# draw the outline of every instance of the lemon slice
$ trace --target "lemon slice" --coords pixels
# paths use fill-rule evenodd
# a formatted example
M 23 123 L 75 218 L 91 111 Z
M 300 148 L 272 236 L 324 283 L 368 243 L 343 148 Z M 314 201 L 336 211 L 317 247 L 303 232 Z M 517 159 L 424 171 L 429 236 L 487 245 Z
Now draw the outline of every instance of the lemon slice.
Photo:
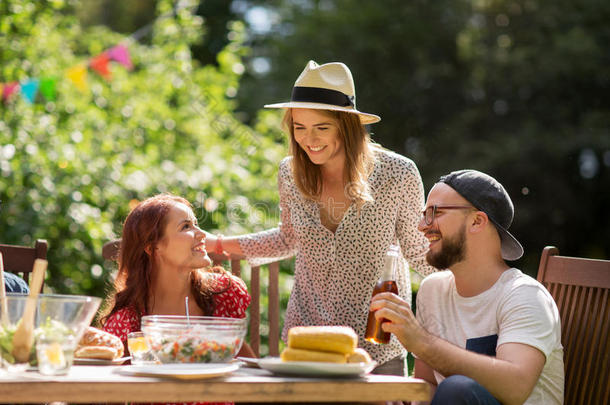
M 56 342 L 47 346 L 45 350 L 45 354 L 47 358 L 49 363 L 56 366 L 60 366 L 65 363 L 65 359 L 61 345 Z
M 135 353 L 139 352 L 148 351 L 148 346 L 146 341 L 144 337 L 139 337 L 137 338 L 129 339 L 128 344 L 129 350 L 131 353 Z

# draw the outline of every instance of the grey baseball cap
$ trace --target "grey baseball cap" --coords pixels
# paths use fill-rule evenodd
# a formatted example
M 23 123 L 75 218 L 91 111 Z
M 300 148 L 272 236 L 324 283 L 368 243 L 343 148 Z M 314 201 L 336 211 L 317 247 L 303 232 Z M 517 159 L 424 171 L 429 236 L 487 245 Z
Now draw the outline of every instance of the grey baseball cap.
M 466 169 L 452 172 L 440 178 L 439 181 L 448 185 L 452 188 L 479 210 L 486 213 L 488 217 L 495 226 L 501 239 L 501 245 L 502 257 L 506 260 L 517 260 L 522 256 L 524 251 L 522 246 L 514 236 L 507 231 L 512 223 L 514 215 L 514 207 L 510 197 L 504 188 L 497 180 L 490 176 L 479 171 Z

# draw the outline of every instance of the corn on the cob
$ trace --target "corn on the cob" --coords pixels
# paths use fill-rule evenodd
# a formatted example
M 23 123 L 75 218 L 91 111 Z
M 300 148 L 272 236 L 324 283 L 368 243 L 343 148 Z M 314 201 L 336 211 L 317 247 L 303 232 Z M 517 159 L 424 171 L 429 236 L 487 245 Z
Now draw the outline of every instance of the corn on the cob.
M 352 353 L 347 356 L 347 362 L 350 363 L 368 363 L 372 361 L 371 357 L 370 356 L 366 350 L 361 348 L 356 348 Z
M 318 362 L 341 363 L 346 363 L 346 354 L 310 350 L 298 349 L 287 347 L 280 354 L 282 361 L 303 361 Z
M 306 326 L 302 327 L 294 327 L 289 330 L 288 335 L 288 345 L 290 348 L 311 350 L 348 354 L 352 353 L 357 346 L 358 339 L 357 336 L 352 328 L 343 326 Z

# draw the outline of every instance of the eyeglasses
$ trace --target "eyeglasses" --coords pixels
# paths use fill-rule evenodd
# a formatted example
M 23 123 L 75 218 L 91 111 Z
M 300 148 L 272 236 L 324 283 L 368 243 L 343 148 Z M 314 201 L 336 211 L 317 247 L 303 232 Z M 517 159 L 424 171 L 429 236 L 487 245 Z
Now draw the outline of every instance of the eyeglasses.
M 475 210 L 477 209 L 471 206 L 449 205 L 434 205 L 426 208 L 422 213 L 422 217 L 426 225 L 431 225 L 434 220 L 436 215 L 437 209 L 443 210 L 458 209 L 470 209 Z

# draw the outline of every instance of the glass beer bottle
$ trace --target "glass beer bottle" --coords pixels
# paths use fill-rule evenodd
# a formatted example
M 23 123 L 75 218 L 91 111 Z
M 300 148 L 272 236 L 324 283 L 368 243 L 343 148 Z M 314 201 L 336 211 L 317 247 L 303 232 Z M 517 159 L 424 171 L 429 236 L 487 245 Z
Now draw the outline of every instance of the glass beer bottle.
M 398 290 L 396 280 L 396 267 L 398 263 L 399 248 L 395 245 L 391 245 L 386 254 L 384 264 L 384 268 L 381 276 L 374 288 L 373 292 L 373 296 L 383 292 L 390 292 L 398 294 Z M 375 316 L 374 311 L 369 311 L 365 338 L 368 342 L 376 344 L 388 344 L 392 335 L 388 332 L 384 332 L 381 326 L 385 319 L 376 319 Z

